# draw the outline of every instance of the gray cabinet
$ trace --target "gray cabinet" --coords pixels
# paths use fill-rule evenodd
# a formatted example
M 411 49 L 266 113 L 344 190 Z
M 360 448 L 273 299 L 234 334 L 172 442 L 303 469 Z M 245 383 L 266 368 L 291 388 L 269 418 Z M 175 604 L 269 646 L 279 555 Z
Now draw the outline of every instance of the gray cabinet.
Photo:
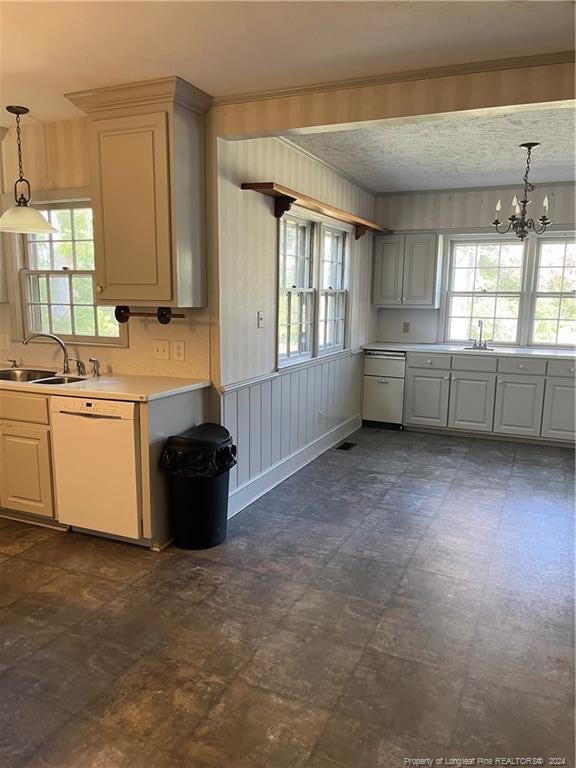
M 409 368 L 406 383 L 405 416 L 404 422 L 408 425 L 417 425 L 433 427 L 446 427 L 448 418 L 448 408 L 450 385 L 450 375 L 447 371 L 431 370 L 426 370 L 415 368 Z
M 373 304 L 380 306 L 398 306 L 402 304 L 402 291 L 404 244 L 404 235 L 399 236 L 375 237 L 374 254 L 373 287 Z
M 544 438 L 573 441 L 575 437 L 575 422 L 576 418 L 575 407 L 576 388 L 574 378 L 550 378 L 546 380 L 541 434 Z
M 375 237 L 373 284 L 373 304 L 382 307 L 393 307 L 404 305 L 416 308 L 434 308 L 439 306 L 439 295 L 441 266 L 439 251 L 439 237 L 433 233 L 410 233 L 390 236 L 379 236 Z
M 491 432 L 493 428 L 496 377 L 495 373 L 470 372 L 452 372 L 451 379 L 448 427 L 476 431 Z
M 94 226 L 97 300 L 99 304 L 134 304 L 146 306 L 200 307 L 206 304 L 205 263 L 204 116 L 212 99 L 180 78 L 168 77 L 159 79 L 68 94 L 68 98 L 88 115 L 88 139 L 91 167 Z
M 498 374 L 496 391 L 494 423 L 494 432 L 505 434 L 536 437 L 540 436 L 544 387 L 544 377 L 532 375 Z

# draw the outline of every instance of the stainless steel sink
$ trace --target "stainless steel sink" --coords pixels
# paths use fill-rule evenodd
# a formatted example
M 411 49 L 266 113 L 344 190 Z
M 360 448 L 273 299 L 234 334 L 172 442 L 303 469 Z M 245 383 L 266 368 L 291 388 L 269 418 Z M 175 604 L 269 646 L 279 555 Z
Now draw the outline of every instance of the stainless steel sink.
M 40 379 L 54 376 L 56 372 L 52 370 L 28 369 L 8 369 L 4 370 L 0 370 L 0 380 L 18 382 L 31 382 Z
M 68 375 L 60 375 L 58 376 L 52 376 L 48 378 L 40 379 L 36 379 L 34 383 L 45 385 L 55 385 L 78 382 L 86 380 L 86 377 L 80 377 Z

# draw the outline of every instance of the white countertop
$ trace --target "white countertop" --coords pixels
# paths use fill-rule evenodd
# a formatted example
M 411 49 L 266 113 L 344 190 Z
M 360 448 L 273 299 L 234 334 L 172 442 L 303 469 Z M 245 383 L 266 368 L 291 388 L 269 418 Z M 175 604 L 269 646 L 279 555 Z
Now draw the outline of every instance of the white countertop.
M 452 353 L 489 356 L 502 356 L 511 355 L 541 358 L 566 358 L 571 359 L 576 356 L 576 349 L 521 347 L 496 347 L 492 350 L 485 351 L 471 350 L 465 350 L 463 344 L 438 343 L 434 344 L 408 344 L 375 341 L 362 346 L 364 350 L 394 351 L 440 353 Z
M 87 397 L 138 402 L 150 401 L 195 390 L 206 388 L 210 386 L 210 381 L 198 379 L 184 379 L 173 377 L 162 377 L 118 374 L 120 375 L 106 375 L 98 378 L 89 377 L 82 381 L 56 385 L 50 385 L 28 382 L 22 382 L 0 381 L 0 390 L 8 390 L 61 396 Z

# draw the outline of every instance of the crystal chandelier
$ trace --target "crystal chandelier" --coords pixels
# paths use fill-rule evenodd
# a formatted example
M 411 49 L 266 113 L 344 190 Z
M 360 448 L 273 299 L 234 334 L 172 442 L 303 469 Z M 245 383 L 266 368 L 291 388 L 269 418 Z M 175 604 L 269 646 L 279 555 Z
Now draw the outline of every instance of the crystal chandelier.
M 30 182 L 24 177 L 20 118 L 29 112 L 28 108 L 21 106 L 11 106 L 6 107 L 7 111 L 16 117 L 16 131 L 18 162 L 19 175 L 14 185 L 14 206 L 5 211 L 0 218 L 0 232 L 28 234 L 57 233 L 56 229 L 49 224 L 39 211 L 29 206 L 31 199 L 31 191 Z
M 539 142 L 528 142 L 518 145 L 527 151 L 526 169 L 523 179 L 524 185 L 523 196 L 520 201 L 515 194 L 512 203 L 512 214 L 507 220 L 507 224 L 500 222 L 498 215 L 502 207 L 500 199 L 496 206 L 496 217 L 492 223 L 499 234 L 507 234 L 511 229 L 522 242 L 528 235 L 530 230 L 537 234 L 543 233 L 552 222 L 547 216 L 549 206 L 547 194 L 543 202 L 544 214 L 536 220 L 527 217 L 527 207 L 531 202 L 528 198 L 528 194 L 535 190 L 535 186 L 528 181 L 529 175 L 532 149 L 539 146 Z

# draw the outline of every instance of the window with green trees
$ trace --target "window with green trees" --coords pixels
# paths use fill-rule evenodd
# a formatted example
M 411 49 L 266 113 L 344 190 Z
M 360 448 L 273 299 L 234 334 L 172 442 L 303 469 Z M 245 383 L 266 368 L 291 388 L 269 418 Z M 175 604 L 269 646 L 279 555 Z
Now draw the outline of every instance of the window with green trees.
M 566 239 L 541 239 L 539 243 L 537 255 L 536 280 L 536 288 L 531 337 L 531 342 L 535 344 L 558 345 L 576 345 L 576 241 Z
M 448 341 L 466 341 L 477 336 L 478 321 L 482 319 L 484 338 L 501 343 L 518 344 L 519 321 L 525 258 L 523 243 L 515 242 L 460 241 L 452 243 L 448 297 Z
M 26 235 L 25 240 L 26 268 L 21 272 L 24 303 L 25 329 L 27 333 L 43 332 L 54 333 L 69 341 L 120 344 L 125 334 L 114 317 L 114 307 L 96 306 L 94 279 L 94 251 L 92 209 L 86 202 L 55 204 L 39 208 L 44 217 L 58 230 L 55 234 Z

